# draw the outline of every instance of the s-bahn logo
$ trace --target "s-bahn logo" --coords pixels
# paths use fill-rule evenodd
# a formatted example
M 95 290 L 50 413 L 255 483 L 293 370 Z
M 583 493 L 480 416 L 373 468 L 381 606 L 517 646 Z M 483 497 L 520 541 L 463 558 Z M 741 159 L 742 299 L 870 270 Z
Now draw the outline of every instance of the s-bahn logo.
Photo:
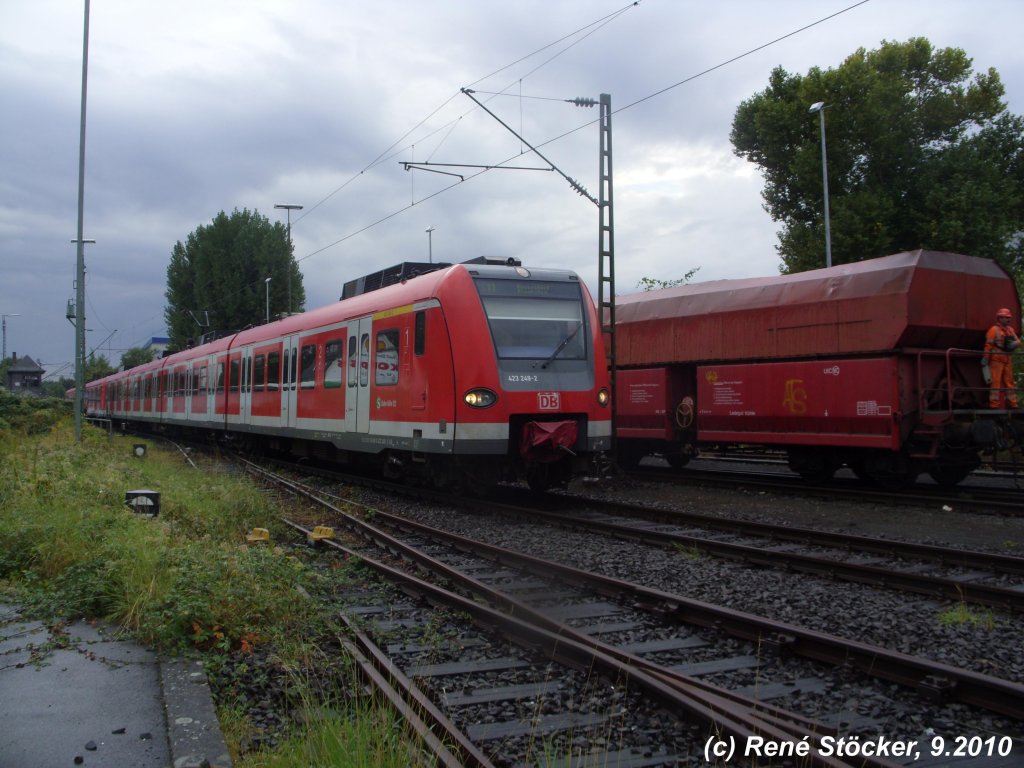
M 544 411 L 555 411 L 560 410 L 560 394 L 557 392 L 537 392 L 538 402 L 538 409 Z

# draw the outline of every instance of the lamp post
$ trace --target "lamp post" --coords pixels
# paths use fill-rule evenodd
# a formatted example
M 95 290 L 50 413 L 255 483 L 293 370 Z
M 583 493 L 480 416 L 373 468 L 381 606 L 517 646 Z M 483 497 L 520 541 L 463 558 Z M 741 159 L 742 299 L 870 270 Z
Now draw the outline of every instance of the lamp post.
M 70 241 L 77 244 L 75 320 L 76 337 L 75 342 L 75 396 L 74 400 L 75 420 L 75 436 L 76 442 L 81 442 L 81 428 L 84 397 L 86 357 L 85 353 L 86 339 L 85 316 L 85 276 L 84 245 L 89 244 L 96 244 L 94 239 L 78 238 Z M 79 233 L 82 229 L 82 195 L 80 187 L 79 220 Z
M 269 323 L 270 321 L 270 310 L 269 287 L 272 278 L 268 276 L 265 280 L 266 290 L 266 322 Z
M 817 113 L 820 118 L 821 150 L 822 162 L 822 172 L 824 195 L 824 214 L 826 249 L 826 267 L 832 267 L 830 228 L 829 199 L 825 129 L 825 115 L 824 111 L 827 105 L 823 102 L 816 102 L 809 107 L 809 114 Z
M 435 229 L 431 224 L 425 231 L 428 235 L 428 255 L 429 263 L 433 264 L 432 263 L 432 233 Z
M 293 257 L 290 224 L 290 214 L 292 210 L 302 210 L 304 205 L 292 204 L 275 204 L 275 209 L 284 209 L 287 213 L 287 234 L 289 249 L 289 258 L 287 266 L 287 312 L 290 316 L 292 310 L 291 293 L 291 261 Z
M 2 313 L 2 333 L 3 337 L 2 344 L 2 357 L 0 357 L 0 361 L 7 360 L 6 343 L 6 321 L 7 317 L 20 316 L 20 313 Z
M 84 402 L 85 350 L 84 277 L 85 273 L 84 258 L 84 245 L 93 241 L 83 238 L 84 226 L 85 152 L 86 142 L 87 86 L 90 10 L 90 0 L 85 0 L 84 7 L 82 74 L 80 114 L 80 127 L 77 222 L 77 239 L 71 242 L 77 243 L 76 266 L 76 355 L 74 411 L 74 433 L 76 442 L 81 442 L 82 432 L 82 415 Z

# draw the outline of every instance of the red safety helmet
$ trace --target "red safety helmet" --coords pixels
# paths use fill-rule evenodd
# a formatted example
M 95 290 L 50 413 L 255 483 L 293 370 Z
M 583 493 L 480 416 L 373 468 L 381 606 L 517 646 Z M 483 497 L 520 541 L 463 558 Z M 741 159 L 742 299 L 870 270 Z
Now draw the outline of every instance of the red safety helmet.
M 996 316 L 998 318 L 1012 318 L 1012 314 L 1008 308 L 1002 308 L 997 311 Z

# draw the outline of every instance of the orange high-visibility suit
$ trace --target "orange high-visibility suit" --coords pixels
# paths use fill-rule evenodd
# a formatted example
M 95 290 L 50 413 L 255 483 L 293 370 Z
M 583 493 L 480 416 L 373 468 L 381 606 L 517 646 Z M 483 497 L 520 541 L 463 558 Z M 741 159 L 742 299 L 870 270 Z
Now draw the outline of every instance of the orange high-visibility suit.
M 1009 309 L 1000 309 L 997 315 L 997 323 L 990 328 L 986 334 L 983 361 L 983 366 L 989 370 L 991 376 L 989 400 L 989 407 L 997 409 L 1007 408 L 1016 409 L 1018 404 L 1013 375 L 1012 352 L 1020 345 L 1020 340 L 1010 323 L 1012 319 Z

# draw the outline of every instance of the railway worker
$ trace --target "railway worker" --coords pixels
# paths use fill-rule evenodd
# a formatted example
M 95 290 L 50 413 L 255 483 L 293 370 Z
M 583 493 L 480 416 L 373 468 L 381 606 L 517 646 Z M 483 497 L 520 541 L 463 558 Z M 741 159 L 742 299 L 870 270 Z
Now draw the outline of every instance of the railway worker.
M 996 323 L 987 331 L 982 362 L 984 379 L 990 385 L 989 408 L 999 409 L 1006 408 L 1017 409 L 1018 403 L 1013 374 L 1012 353 L 1021 343 L 1011 324 L 1012 318 L 1010 310 L 1002 307 L 996 314 Z

